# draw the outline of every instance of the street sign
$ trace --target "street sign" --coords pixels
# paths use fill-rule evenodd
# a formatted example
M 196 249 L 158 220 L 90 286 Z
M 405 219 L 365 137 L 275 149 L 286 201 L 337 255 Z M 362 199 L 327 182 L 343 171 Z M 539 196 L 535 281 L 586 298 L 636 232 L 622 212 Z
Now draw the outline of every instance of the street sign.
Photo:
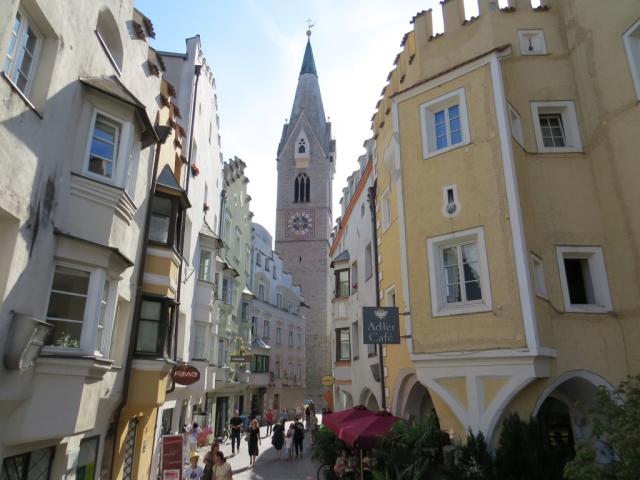
M 233 363 L 241 363 L 250 362 L 252 359 L 252 355 L 234 355 L 230 356 L 230 362 Z
M 323 386 L 329 386 L 333 385 L 334 381 L 333 377 L 331 376 L 324 376 L 321 378 L 321 382 Z
M 162 472 L 161 480 L 180 480 L 182 472 L 183 452 L 183 439 L 182 435 L 166 435 L 162 437 L 162 462 L 161 466 Z
M 200 373 L 198 369 L 192 366 L 188 365 L 178 365 L 173 368 L 172 377 L 173 381 L 178 384 L 185 385 L 189 385 L 194 383 L 198 381 L 200 377 Z
M 363 307 L 363 330 L 364 344 L 400 344 L 399 319 L 399 311 L 398 307 Z

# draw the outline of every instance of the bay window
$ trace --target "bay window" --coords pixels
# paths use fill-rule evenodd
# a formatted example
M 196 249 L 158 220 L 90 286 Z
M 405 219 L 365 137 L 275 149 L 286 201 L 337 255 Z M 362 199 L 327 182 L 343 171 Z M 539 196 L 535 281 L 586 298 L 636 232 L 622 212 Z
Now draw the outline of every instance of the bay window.
M 149 230 L 149 240 L 156 242 L 172 247 L 177 248 L 180 235 L 179 230 L 181 218 L 181 211 L 177 197 L 156 193 L 152 199 L 151 210 L 151 218 Z
M 335 282 L 336 297 L 348 297 L 350 294 L 350 283 L 349 272 L 348 268 L 343 270 L 339 270 L 335 272 Z
M 212 270 L 213 256 L 211 251 L 203 249 L 201 249 L 200 254 L 200 261 L 198 279 L 202 281 L 211 282 L 212 280 Z
M 100 113 L 96 113 L 94 118 L 90 140 L 87 170 L 92 174 L 109 179 L 114 177 L 119 146 L 121 127 L 120 123 Z
M 193 350 L 191 355 L 192 359 L 201 360 L 207 360 L 207 348 L 206 350 L 209 327 L 208 323 L 198 322 L 194 322 L 192 332 Z
M 115 306 L 116 286 L 103 269 L 93 269 L 60 263 L 55 266 L 51 289 L 47 308 L 46 321 L 54 326 L 53 332 L 48 341 L 48 350 L 88 355 L 109 356 L 110 346 Z
M 165 356 L 168 357 L 172 353 L 173 345 L 173 334 L 175 307 L 174 300 L 167 298 L 162 298 L 142 297 L 138 322 L 138 329 L 136 343 L 136 355 L 151 355 L 159 357 Z

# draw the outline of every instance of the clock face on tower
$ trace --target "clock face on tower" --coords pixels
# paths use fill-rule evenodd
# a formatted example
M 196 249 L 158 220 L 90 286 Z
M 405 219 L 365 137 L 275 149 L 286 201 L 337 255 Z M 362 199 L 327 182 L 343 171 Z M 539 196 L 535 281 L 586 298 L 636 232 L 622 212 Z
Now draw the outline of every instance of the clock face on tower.
M 287 211 L 286 222 L 287 220 L 286 229 L 286 235 L 288 238 L 299 239 L 312 238 L 314 235 L 314 226 L 313 209 L 294 209 Z

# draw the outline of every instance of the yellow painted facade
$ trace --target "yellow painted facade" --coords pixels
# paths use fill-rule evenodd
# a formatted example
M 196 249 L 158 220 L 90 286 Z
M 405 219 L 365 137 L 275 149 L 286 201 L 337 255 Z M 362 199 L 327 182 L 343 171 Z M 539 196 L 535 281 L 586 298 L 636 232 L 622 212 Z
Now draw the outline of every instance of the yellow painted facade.
M 121 479 L 125 477 L 124 473 L 131 461 L 131 479 L 148 479 L 151 475 L 156 423 L 159 409 L 165 401 L 172 364 L 163 358 L 150 358 L 148 359 L 134 359 L 128 386 L 127 402 L 120 415 L 114 460 L 114 478 Z M 177 254 L 172 247 L 150 242 L 146 250 L 142 296 L 148 295 L 155 298 L 176 299 L 176 288 L 180 281 L 180 262 Z M 176 112 L 171 103 L 171 97 L 175 96 L 175 89 L 164 79 L 161 83 L 161 95 L 164 105 L 158 112 L 155 124 L 171 127 L 170 133 L 160 148 L 156 178 L 160 177 L 164 168 L 168 166 L 175 178 L 177 186 L 183 186 L 180 182 L 185 170 L 182 159 L 182 142 L 186 141 L 183 128 L 177 123 Z M 156 192 L 175 197 L 177 192 L 159 183 L 155 187 Z M 128 439 L 134 442 L 132 460 L 126 457 L 131 451 L 127 444 Z
M 465 20 L 463 0 L 443 1 L 444 34 L 433 34 L 430 10 L 413 18 L 413 30 L 407 34 L 372 121 L 377 154 L 375 167 L 379 205 L 390 190 L 391 222 L 385 229 L 378 211 L 381 293 L 395 287 L 396 304 L 400 307 L 403 344 L 386 348 L 387 386 L 392 412 L 406 417 L 435 408 L 442 428 L 464 438 L 466 429 L 481 430 L 495 443 L 503 415 L 513 411 L 543 419 L 551 398 L 564 406 L 573 438 L 585 438 L 590 428 L 585 413 L 597 386 L 611 387 L 640 370 L 640 354 L 634 346 L 640 341 L 640 218 L 635 210 L 640 203 L 640 191 L 631 183 L 640 176 L 638 161 L 640 112 L 623 35 L 640 17 L 640 4 L 633 1 L 608 2 L 549 1 L 534 10 L 524 1 L 511 1 L 508 8 L 499 9 L 496 2 L 481 0 L 479 17 Z M 469 265 L 454 271 L 480 287 L 481 299 L 449 300 L 470 291 L 445 268 L 444 250 L 471 244 L 478 250 Z M 461 139 L 453 144 L 451 133 L 454 123 L 443 123 L 450 145 L 435 144 L 437 114 L 448 119 L 458 114 L 449 107 L 460 107 Z M 546 122 L 559 122 L 562 130 L 556 143 Z M 461 294 L 445 289 L 445 278 L 460 288 Z

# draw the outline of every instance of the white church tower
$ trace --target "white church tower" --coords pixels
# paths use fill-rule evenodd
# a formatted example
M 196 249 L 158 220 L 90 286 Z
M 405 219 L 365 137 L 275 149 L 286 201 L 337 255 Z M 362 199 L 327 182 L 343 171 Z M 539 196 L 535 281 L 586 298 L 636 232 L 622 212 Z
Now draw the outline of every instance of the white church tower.
M 300 283 L 305 301 L 309 308 L 306 314 L 306 368 L 305 377 L 307 397 L 312 399 L 318 408 L 326 405 L 327 394 L 332 388 L 322 386 L 321 377 L 331 374 L 330 348 L 327 327 L 327 310 L 330 292 L 328 287 L 329 237 L 332 226 L 331 204 L 332 200 L 332 182 L 335 171 L 335 140 L 331 140 L 331 124 L 326 121 L 312 49 L 308 39 L 289 123 L 284 125 L 277 153 L 278 169 L 278 181 L 275 248 L 284 261 L 284 268 L 292 273 L 294 281 Z

